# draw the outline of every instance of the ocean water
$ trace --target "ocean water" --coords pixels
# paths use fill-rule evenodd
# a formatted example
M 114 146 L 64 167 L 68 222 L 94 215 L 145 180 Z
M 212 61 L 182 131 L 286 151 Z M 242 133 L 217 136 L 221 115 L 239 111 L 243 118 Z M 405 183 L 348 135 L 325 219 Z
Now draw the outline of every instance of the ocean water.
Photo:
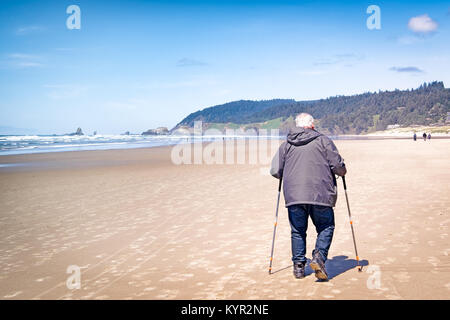
M 21 136 L 15 135 L 0 135 L 0 155 L 26 154 L 31 153 L 54 152 L 71 151 L 116 149 L 129 148 L 152 147 L 176 144 L 183 141 L 188 141 L 191 137 L 183 136 L 153 136 L 131 135 L 86 135 L 80 136 L 58 135 L 25 135 Z
M 168 135 L 154 136 L 132 135 L 86 135 L 80 136 L 58 135 L 0 135 L 0 155 L 9 155 L 34 153 L 55 152 L 71 151 L 94 150 L 119 149 L 152 147 L 174 145 L 180 143 L 187 143 L 205 141 L 212 141 L 216 139 L 228 138 L 236 138 L 240 139 L 247 138 L 258 138 L 255 136 L 187 136 Z M 268 138 L 280 139 L 275 136 Z
M 256 139 L 260 138 L 267 139 L 285 139 L 287 136 L 254 136 L 248 135 L 244 136 L 240 135 L 216 135 L 200 136 L 188 135 L 184 136 L 176 135 L 145 136 L 141 135 L 100 135 L 90 135 L 76 136 L 62 135 L 0 135 L 0 155 L 9 155 L 52 152 L 117 149 L 138 148 L 143 148 L 174 145 L 180 143 L 185 143 L 206 142 L 221 139 Z M 329 136 L 334 140 L 370 140 L 385 139 L 390 137 L 349 136 Z

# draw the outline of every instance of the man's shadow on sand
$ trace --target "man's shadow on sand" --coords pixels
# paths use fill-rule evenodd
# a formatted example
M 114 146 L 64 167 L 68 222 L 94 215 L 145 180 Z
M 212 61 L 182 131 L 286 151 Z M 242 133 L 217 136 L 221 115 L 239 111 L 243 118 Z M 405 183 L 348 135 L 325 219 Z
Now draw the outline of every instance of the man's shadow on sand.
M 348 256 L 343 255 L 339 255 L 327 260 L 325 264 L 325 267 L 328 274 L 328 281 L 339 275 L 344 273 L 349 270 L 357 267 L 357 261 L 354 259 L 348 259 Z M 305 277 L 315 273 L 309 266 L 311 259 L 307 259 L 307 266 L 305 269 Z M 365 267 L 369 265 L 368 260 L 361 260 L 359 263 L 360 266 Z M 292 268 L 292 265 L 279 269 L 271 273 L 273 274 L 285 270 Z

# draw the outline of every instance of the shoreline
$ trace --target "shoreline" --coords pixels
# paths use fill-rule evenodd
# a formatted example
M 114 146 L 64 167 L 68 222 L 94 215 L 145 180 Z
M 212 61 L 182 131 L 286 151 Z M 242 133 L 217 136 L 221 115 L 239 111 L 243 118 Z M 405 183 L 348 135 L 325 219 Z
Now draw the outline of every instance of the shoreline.
M 124 150 L 145 149 L 164 147 L 172 147 L 181 143 L 185 144 L 185 139 L 190 143 L 209 143 L 221 138 L 226 140 L 233 139 L 237 140 L 242 139 L 248 140 L 253 139 L 280 140 L 284 140 L 286 136 L 266 136 L 262 137 L 246 136 L 224 136 L 208 137 L 199 141 L 200 137 L 183 137 L 177 138 L 183 141 L 156 145 L 139 145 L 136 143 L 132 143 L 128 144 L 124 143 L 119 144 L 115 143 L 107 144 L 109 143 L 100 144 L 96 147 L 92 147 L 92 145 L 80 146 L 81 145 L 73 146 L 61 147 L 61 149 L 57 146 L 53 146 L 53 149 L 35 150 L 29 149 L 23 150 L 19 149 L 7 151 L 0 151 L 0 159 L 5 156 L 39 154 L 88 151 Z M 329 136 L 333 141 L 346 140 L 354 141 L 361 140 L 412 140 L 412 135 L 400 134 L 374 134 L 358 135 L 343 135 Z M 430 140 L 450 139 L 450 135 L 446 134 L 434 134 Z M 422 140 L 422 136 L 418 136 L 416 140 Z M 171 139 L 176 140 L 173 136 Z

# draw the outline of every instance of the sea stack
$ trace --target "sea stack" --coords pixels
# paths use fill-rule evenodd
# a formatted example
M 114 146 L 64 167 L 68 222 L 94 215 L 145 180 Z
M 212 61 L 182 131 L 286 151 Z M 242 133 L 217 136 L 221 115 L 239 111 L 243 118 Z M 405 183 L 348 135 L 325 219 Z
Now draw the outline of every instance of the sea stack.
M 68 134 L 71 136 L 78 135 L 84 135 L 84 133 L 83 133 L 81 128 L 79 126 L 76 131 L 76 132 Z
M 150 129 L 144 132 L 142 132 L 142 135 L 165 135 L 169 134 L 169 131 L 167 127 L 159 127 L 155 129 Z

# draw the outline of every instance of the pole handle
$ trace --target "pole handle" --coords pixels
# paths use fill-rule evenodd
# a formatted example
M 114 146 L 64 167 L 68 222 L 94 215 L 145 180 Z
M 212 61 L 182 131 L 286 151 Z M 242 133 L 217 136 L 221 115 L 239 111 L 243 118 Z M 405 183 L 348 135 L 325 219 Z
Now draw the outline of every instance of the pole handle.
M 279 180 L 278 192 L 281 192 L 282 180 L 282 175 Z
M 346 183 L 345 176 L 342 176 L 343 186 L 344 186 L 344 190 L 348 190 L 347 189 Z

